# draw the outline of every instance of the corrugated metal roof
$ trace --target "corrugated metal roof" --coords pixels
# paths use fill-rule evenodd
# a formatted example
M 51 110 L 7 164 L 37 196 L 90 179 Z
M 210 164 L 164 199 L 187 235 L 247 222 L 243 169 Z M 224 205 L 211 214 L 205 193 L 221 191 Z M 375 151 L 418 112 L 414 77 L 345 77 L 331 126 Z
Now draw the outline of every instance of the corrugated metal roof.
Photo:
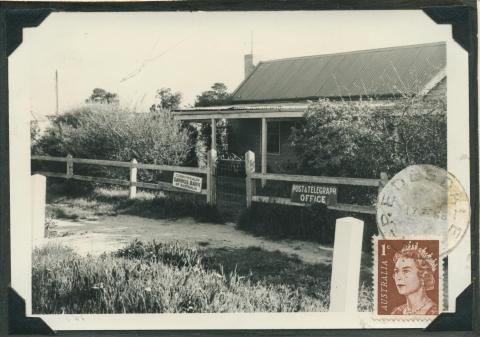
M 235 91 L 233 95 L 233 102 L 256 102 L 307 99 L 323 97 L 352 97 L 365 96 L 376 97 L 396 95 L 403 93 L 417 93 L 439 72 L 446 67 L 446 47 L 444 42 L 427 44 L 358 51 L 346 53 L 309 56 L 260 62 L 252 73 Z

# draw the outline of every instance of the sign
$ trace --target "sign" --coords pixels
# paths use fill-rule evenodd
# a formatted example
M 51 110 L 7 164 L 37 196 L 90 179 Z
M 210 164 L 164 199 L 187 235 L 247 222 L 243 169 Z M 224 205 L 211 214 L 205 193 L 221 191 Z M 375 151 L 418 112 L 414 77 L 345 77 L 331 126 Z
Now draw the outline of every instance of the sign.
M 185 174 L 176 172 L 174 172 L 172 185 L 175 187 L 186 190 L 194 192 L 200 193 L 202 189 L 202 178 L 200 177 Z
M 337 187 L 329 185 L 300 184 L 293 184 L 292 187 L 291 197 L 291 201 L 294 202 L 308 204 L 316 204 L 335 205 L 337 202 Z

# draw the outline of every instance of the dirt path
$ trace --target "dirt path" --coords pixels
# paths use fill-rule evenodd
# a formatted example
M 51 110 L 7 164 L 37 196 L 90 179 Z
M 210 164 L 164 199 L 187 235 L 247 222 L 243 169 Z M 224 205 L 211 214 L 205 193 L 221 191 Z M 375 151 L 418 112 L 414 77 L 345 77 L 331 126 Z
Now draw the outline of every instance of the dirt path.
M 190 218 L 186 218 L 174 220 L 167 220 L 149 219 L 135 216 L 123 215 L 108 216 L 93 220 L 82 220 L 78 221 L 66 220 L 56 220 L 56 230 L 61 237 L 48 239 L 49 242 L 59 242 L 71 247 L 80 254 L 85 255 L 89 254 L 98 255 L 104 252 L 110 252 L 122 247 L 136 238 L 143 241 L 155 240 L 161 242 L 167 242 L 178 241 L 203 247 L 218 248 L 222 247 L 241 248 L 256 246 L 269 251 L 278 251 L 299 256 L 306 263 L 315 263 L 330 264 L 332 257 L 332 248 L 310 242 L 290 240 L 273 241 L 260 237 L 256 237 L 236 229 L 234 224 L 221 224 L 199 223 Z

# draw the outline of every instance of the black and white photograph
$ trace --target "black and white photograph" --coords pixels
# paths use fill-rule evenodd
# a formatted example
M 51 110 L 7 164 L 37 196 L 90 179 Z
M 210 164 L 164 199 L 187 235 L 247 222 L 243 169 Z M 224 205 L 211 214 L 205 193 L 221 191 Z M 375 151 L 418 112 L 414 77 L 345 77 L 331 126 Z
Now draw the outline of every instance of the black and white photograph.
M 52 327 L 64 330 L 89 327 L 94 320 L 100 329 L 127 329 L 135 324 L 142 329 L 233 328 L 351 328 L 374 327 L 424 328 L 436 317 L 431 315 L 415 316 L 426 305 L 405 291 L 407 318 L 400 320 L 375 319 L 375 302 L 382 303 L 381 266 L 375 265 L 373 246 L 374 238 L 427 240 L 432 234 L 440 238 L 439 308 L 440 312 L 455 312 L 455 299 L 470 283 L 470 274 L 468 104 L 468 54 L 452 37 L 450 25 L 439 25 L 421 11 L 400 11 L 100 12 L 52 12 L 37 27 L 23 28 L 23 41 L 9 57 L 10 140 L 11 152 L 12 285 L 17 294 L 26 300 L 28 316 L 40 317 Z M 411 266 L 394 273 L 399 289 L 412 272 L 420 275 L 427 255 L 404 255 L 398 264 Z M 377 246 L 379 256 L 389 247 Z M 31 207 L 19 205 L 24 199 Z

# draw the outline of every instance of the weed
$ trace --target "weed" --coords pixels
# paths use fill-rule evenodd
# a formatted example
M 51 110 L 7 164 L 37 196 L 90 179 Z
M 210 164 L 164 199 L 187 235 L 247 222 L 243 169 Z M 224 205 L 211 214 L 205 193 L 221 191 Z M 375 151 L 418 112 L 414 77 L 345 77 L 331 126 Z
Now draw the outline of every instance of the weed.
M 104 254 L 98 257 L 76 255 L 72 250 L 58 245 L 50 245 L 34 251 L 32 279 L 33 309 L 34 313 L 50 314 L 107 313 L 177 313 L 196 312 L 207 313 L 238 312 L 290 312 L 327 311 L 329 302 L 328 285 L 324 283 L 329 276 L 329 271 L 316 265 L 306 265 L 296 258 L 277 252 L 267 252 L 259 248 L 249 248 L 241 250 L 201 251 L 176 244 L 143 243 L 135 241 L 126 247 L 113 254 Z M 362 285 L 360 293 L 359 309 L 371 310 L 371 289 Z
M 223 220 L 216 207 L 206 204 L 205 200 L 202 200 L 203 196 L 192 196 L 185 194 L 181 196 L 172 195 L 166 196 L 162 194 L 155 195 L 150 193 L 140 192 L 136 199 L 128 199 L 127 192 L 114 189 L 97 188 L 93 192 L 79 196 L 78 195 L 72 196 L 50 196 L 47 208 L 47 212 L 52 218 L 76 220 L 94 218 L 95 216 L 114 215 L 120 213 L 158 219 L 188 217 L 193 217 L 196 221 L 205 222 L 222 223 Z

